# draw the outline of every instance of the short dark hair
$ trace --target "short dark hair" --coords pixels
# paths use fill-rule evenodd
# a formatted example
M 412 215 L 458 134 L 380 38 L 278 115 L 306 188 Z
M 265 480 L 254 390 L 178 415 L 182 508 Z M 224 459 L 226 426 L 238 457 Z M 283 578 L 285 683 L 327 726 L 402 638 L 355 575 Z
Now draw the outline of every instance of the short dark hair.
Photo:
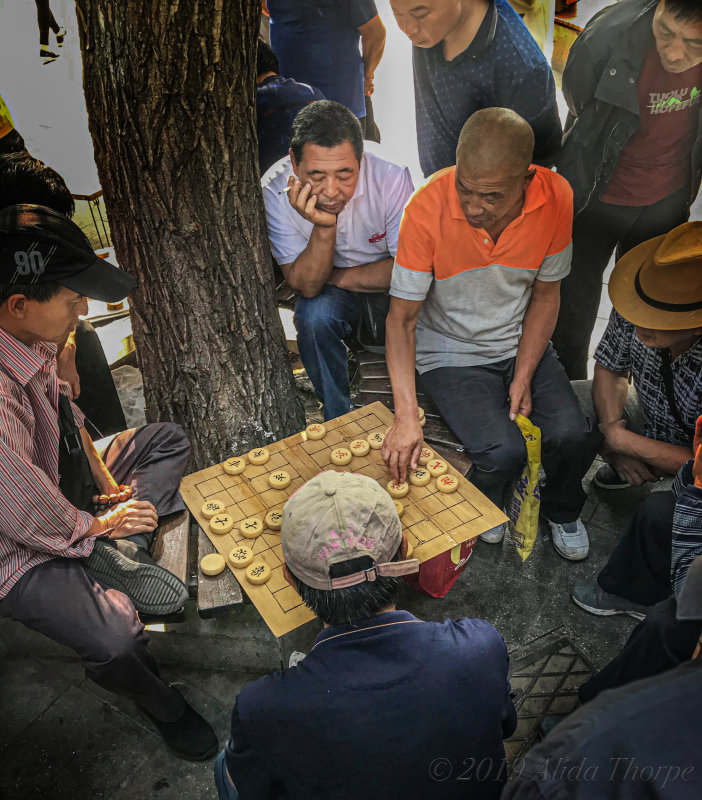
M 7 283 L 0 283 L 0 306 L 6 302 L 8 298 L 14 295 L 23 295 L 28 299 L 43 303 L 52 299 L 60 290 L 62 286 L 55 282 L 49 281 L 47 282 L 31 284 Z
M 266 42 L 259 38 L 257 49 L 257 77 L 269 72 L 279 73 L 279 65 L 277 57 L 273 50 Z
M 331 148 L 347 142 L 351 142 L 357 161 L 361 159 L 363 152 L 363 137 L 359 121 L 351 111 L 337 101 L 319 100 L 308 105 L 299 112 L 293 121 L 290 147 L 297 163 L 301 161 L 305 144 L 314 144 L 322 147 Z
M 366 581 L 353 586 L 339 589 L 323 590 L 310 587 L 293 575 L 300 595 L 303 601 L 315 614 L 323 622 L 330 625 L 350 624 L 357 620 L 373 617 L 385 608 L 395 604 L 403 579 L 398 577 L 379 576 L 372 582 Z M 333 577 L 342 577 L 372 566 L 372 559 L 366 555 L 332 566 Z M 397 560 L 399 553 L 391 560 Z
M 13 129 L 0 139 L 0 155 L 23 151 L 26 149 L 24 139 L 17 130 L 13 128 Z
M 697 21 L 702 20 L 702 5 L 699 0 L 664 0 L 665 5 L 665 9 L 678 19 L 685 21 Z
M 0 208 L 13 205 L 26 203 L 45 206 L 69 217 L 73 215 L 75 208 L 74 200 L 64 180 L 59 173 L 26 151 L 0 155 Z

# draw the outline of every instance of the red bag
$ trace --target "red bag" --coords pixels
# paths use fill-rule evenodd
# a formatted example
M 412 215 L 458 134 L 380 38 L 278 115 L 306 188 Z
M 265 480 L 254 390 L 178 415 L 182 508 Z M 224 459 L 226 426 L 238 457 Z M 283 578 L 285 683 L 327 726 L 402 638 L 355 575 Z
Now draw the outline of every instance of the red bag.
M 412 575 L 405 576 L 405 580 L 409 586 L 432 597 L 441 598 L 447 594 L 461 574 L 473 551 L 477 538 L 475 537 L 452 548 L 420 564 L 419 572 Z

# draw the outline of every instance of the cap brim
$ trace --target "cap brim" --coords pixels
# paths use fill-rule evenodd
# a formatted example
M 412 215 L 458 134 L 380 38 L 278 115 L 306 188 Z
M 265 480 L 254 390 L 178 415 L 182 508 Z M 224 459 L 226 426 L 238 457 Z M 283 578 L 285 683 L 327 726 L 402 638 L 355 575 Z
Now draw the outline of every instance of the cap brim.
M 136 285 L 136 281 L 133 277 L 123 270 L 103 259 L 96 257 L 94 262 L 83 270 L 60 280 L 60 284 L 80 294 L 102 302 L 116 302 L 126 297 Z
M 610 299 L 615 310 L 626 320 L 637 326 L 653 330 L 681 330 L 702 326 L 702 309 L 685 312 L 674 312 L 657 309 L 650 305 L 638 294 L 635 281 L 641 267 L 652 259 L 656 250 L 666 237 L 663 235 L 647 241 L 635 247 L 620 258 L 617 262 L 609 280 L 608 288 Z

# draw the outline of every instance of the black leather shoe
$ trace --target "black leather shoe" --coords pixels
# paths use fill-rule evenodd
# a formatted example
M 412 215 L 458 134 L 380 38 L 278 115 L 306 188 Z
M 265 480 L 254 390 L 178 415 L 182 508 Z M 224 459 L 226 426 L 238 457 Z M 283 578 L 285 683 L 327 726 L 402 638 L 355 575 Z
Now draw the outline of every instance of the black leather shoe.
M 217 737 L 209 723 L 190 706 L 186 703 L 182 716 L 174 722 L 169 723 L 161 722 L 145 709 L 140 707 L 141 711 L 154 725 L 158 730 L 168 750 L 181 759 L 192 761 L 202 761 L 212 758 L 218 753 L 219 747 Z

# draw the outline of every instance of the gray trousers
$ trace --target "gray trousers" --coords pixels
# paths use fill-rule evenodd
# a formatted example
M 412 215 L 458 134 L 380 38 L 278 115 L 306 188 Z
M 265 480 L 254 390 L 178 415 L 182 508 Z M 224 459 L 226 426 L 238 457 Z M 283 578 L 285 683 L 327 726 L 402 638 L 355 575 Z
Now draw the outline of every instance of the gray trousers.
M 182 696 L 160 678 L 155 661 L 147 649 L 148 636 L 130 600 L 118 591 L 103 588 L 88 576 L 79 559 L 57 558 L 34 567 L 23 575 L 0 604 L 0 617 L 9 617 L 74 650 L 80 657 L 88 677 L 106 689 L 131 698 L 161 721 L 170 722 L 180 718 L 185 706 Z M 189 454 L 189 445 L 182 429 L 173 423 L 159 423 L 124 432 L 113 438 L 104 454 L 105 462 L 117 482 L 132 485 L 135 498 L 152 501 L 160 516 L 184 509 L 178 488 Z M 136 543 L 147 547 L 150 536 Z

